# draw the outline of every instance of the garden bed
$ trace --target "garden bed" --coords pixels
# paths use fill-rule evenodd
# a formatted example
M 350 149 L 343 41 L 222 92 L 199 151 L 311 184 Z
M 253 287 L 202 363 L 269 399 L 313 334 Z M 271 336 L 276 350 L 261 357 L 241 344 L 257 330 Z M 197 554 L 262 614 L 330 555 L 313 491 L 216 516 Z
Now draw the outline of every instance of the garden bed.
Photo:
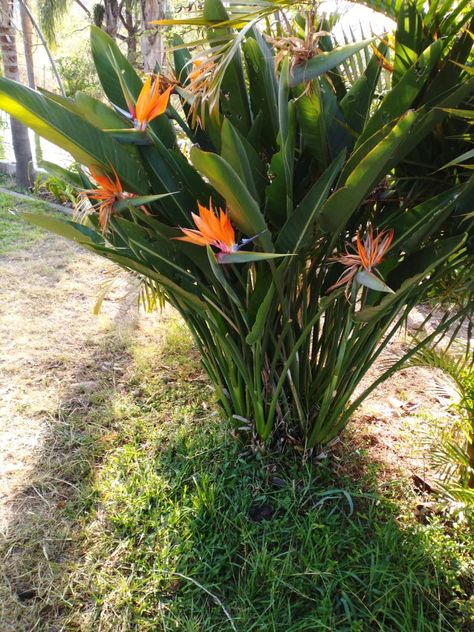
M 172 311 L 148 316 L 137 313 L 127 283 L 122 281 L 104 303 L 100 317 L 92 316 L 96 295 L 110 269 L 106 263 L 59 240 L 9 224 L 15 235 L 9 251 L 0 255 L 2 278 L 1 441 L 2 581 L 0 588 L 2 631 L 37 630 L 286 630 L 468 630 L 472 620 L 472 542 L 466 524 L 440 512 L 420 481 L 431 480 L 424 445 L 433 420 L 449 416 L 450 394 L 442 377 L 429 369 L 409 368 L 396 375 L 368 399 L 342 437 L 325 450 L 302 461 L 300 452 L 263 453 L 246 449 L 227 432 L 212 403 L 212 395 L 185 327 Z

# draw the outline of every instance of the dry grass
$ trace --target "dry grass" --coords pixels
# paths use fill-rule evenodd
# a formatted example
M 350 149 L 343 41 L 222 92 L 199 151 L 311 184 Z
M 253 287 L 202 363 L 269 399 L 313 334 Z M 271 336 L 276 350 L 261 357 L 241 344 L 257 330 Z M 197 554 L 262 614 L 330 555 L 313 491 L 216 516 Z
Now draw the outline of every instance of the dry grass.
M 92 313 L 97 293 L 109 267 L 104 261 L 83 252 L 58 238 L 47 237 L 29 249 L 17 251 L 1 258 L 2 291 L 0 381 L 0 531 L 2 537 L 3 572 L 0 578 L 0 616 L 2 632 L 36 629 L 51 604 L 57 604 L 62 585 L 58 579 L 72 558 L 78 517 L 75 512 L 85 500 L 95 456 L 100 454 L 104 429 L 94 415 L 95 405 L 114 395 L 118 378 L 126 372 L 129 361 L 127 345 L 137 328 L 137 313 L 134 305 L 122 299 L 123 287 L 105 302 L 100 317 L 94 317 Z

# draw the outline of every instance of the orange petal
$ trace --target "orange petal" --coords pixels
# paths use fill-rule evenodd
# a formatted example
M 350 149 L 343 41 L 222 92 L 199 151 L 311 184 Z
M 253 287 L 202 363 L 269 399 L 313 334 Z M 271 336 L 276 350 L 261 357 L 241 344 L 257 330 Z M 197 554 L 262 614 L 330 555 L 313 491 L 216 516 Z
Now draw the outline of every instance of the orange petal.
M 90 167 L 89 170 L 93 178 L 99 186 L 110 194 L 122 193 L 122 187 L 120 181 L 116 172 L 112 167 L 115 177 L 115 183 L 106 173 L 99 173 L 92 167 Z
M 365 249 L 365 245 L 360 238 L 359 234 L 357 234 L 356 238 L 356 242 L 357 250 L 359 257 L 364 268 L 367 268 L 369 264 Z
M 139 122 L 144 121 L 149 110 L 149 102 L 150 94 L 152 87 L 152 80 L 151 76 L 148 76 L 145 83 L 142 88 L 136 103 L 136 117 Z
M 212 245 L 213 241 L 214 240 L 210 240 L 205 237 L 198 231 L 191 229 L 181 229 L 185 236 L 179 237 L 174 237 L 173 239 L 187 242 L 202 246 Z
M 165 112 L 168 105 L 169 100 L 172 89 L 173 91 L 173 86 L 169 86 L 162 94 L 158 96 L 155 104 L 151 110 L 148 115 L 148 121 L 152 120 Z
M 113 172 L 115 176 L 115 193 L 122 193 L 123 191 L 123 189 L 119 178 L 117 173 L 113 167 L 111 167 Z
M 235 244 L 235 232 L 233 228 L 229 218 L 227 214 L 220 210 L 220 224 L 222 239 L 220 240 L 230 246 Z
M 210 239 L 215 240 L 220 238 L 220 226 L 219 221 L 212 210 L 209 210 L 202 205 L 198 205 L 199 209 L 199 217 L 193 214 L 193 219 L 197 227 L 202 233 L 202 234 Z

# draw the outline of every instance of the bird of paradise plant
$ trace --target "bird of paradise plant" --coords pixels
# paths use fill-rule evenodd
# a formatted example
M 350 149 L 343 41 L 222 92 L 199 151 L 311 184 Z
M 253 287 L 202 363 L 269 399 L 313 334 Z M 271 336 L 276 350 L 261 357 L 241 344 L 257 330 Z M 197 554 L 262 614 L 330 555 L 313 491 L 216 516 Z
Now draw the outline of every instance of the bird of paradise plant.
M 148 76 L 136 102 L 135 106 L 129 106 L 130 113 L 135 125 L 138 130 L 144 131 L 152 120 L 164 113 L 168 105 L 169 100 L 173 85 L 170 85 L 162 91 L 160 90 L 161 86 L 160 84 L 161 80 L 159 74 L 155 77 Z
M 26 214 L 26 219 L 63 235 L 142 277 L 178 310 L 190 329 L 225 416 L 263 442 L 284 435 L 308 448 L 326 443 L 339 433 L 364 397 L 407 359 L 402 358 L 354 397 L 362 378 L 401 328 L 411 310 L 444 279 L 472 271 L 474 180 L 470 172 L 453 159 L 465 153 L 467 120 L 455 113 L 468 110 L 474 87 L 470 64 L 473 44 L 465 11 L 454 11 L 443 19 L 418 5 L 396 0 L 398 18 L 393 50 L 375 38 L 336 46 L 328 33 L 328 22 L 313 14 L 286 16 L 286 34 L 296 46 L 277 46 L 281 30 L 269 23 L 262 29 L 255 13 L 242 14 L 241 6 L 224 8 L 220 0 L 205 0 L 203 14 L 194 21 L 207 28 L 208 39 L 194 59 L 184 43 L 175 37 L 170 74 L 175 77 L 174 90 L 157 77 L 142 80 L 114 43 L 100 28 L 92 27 L 91 45 L 97 72 L 110 105 L 79 93 L 73 100 L 35 91 L 0 77 L 0 107 L 66 149 L 82 165 L 94 165 L 91 177 L 48 166 L 100 204 L 84 223 L 49 216 Z M 447 314 L 435 331 L 418 344 L 426 344 L 460 318 L 472 316 L 472 297 L 454 313 Z M 379 95 L 380 55 L 393 67 L 389 92 Z M 344 77 L 344 63 L 357 53 L 366 61 L 358 77 Z M 309 34 L 310 54 L 298 52 L 304 34 Z M 264 12 L 280 11 L 285 2 L 265 3 Z M 411 24 L 424 25 L 414 32 L 408 29 Z M 442 178 L 431 175 L 443 166 Z
M 96 202 L 91 208 L 98 207 L 98 219 L 101 230 L 105 232 L 116 203 L 120 200 L 136 197 L 134 194 L 124 192 L 118 176 L 114 169 L 114 179 L 106 174 L 100 174 L 91 166 L 89 169 L 91 175 L 97 186 L 96 188 L 86 189 L 80 193 L 89 199 Z
M 341 275 L 335 284 L 330 287 L 328 292 L 341 286 L 346 286 L 350 287 L 354 278 L 365 279 L 366 284 L 372 283 L 372 289 L 376 289 L 380 291 L 393 291 L 372 273 L 382 261 L 392 242 L 394 235 L 393 229 L 386 231 L 382 230 L 374 237 L 373 228 L 371 224 L 363 241 L 358 232 L 356 236 L 356 245 L 355 249 L 351 244 L 347 244 L 345 253 L 335 256 L 333 260 L 342 264 L 346 269 Z M 349 252 L 350 248 L 355 252 Z

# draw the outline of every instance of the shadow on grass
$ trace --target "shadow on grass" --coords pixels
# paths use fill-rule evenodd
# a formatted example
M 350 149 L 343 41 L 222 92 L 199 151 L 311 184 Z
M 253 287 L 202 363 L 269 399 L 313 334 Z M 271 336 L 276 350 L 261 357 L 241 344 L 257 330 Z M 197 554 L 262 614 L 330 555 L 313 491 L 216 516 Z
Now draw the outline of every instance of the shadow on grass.
M 157 632 L 163 630 L 195 631 L 284 632 L 331 630 L 428 632 L 469 629 L 467 542 L 435 518 L 427 525 L 418 525 L 411 517 L 409 492 L 397 484 L 381 493 L 377 485 L 376 468 L 348 444 L 339 454 L 303 463 L 299 453 L 263 454 L 250 452 L 237 442 L 209 405 L 209 391 L 182 325 L 172 320 L 159 353 L 150 344 L 112 352 L 111 362 L 133 363 L 133 370 L 122 379 L 121 386 L 108 375 L 109 395 L 86 410 L 71 410 L 52 430 L 58 460 L 55 469 L 66 482 L 37 490 L 48 504 L 51 518 L 35 537 L 36 511 L 19 513 L 12 528 L 29 535 L 8 554 L 21 557 L 20 574 L 11 584 L 16 593 L 33 590 L 21 607 L 35 609 L 38 629 Z M 45 545 L 51 577 L 49 589 L 37 590 L 34 579 L 46 567 L 40 551 Z M 91 376 L 103 366 L 104 356 L 90 364 Z M 352 476 L 344 476 L 346 462 Z
M 17 491 L 10 503 L 11 518 L 0 540 L 0 632 L 19 632 L 37 630 L 53 631 L 63 629 L 58 622 L 62 609 L 68 605 L 64 600 L 64 592 L 69 574 L 82 555 L 80 547 L 82 524 L 93 504 L 93 483 L 95 472 L 105 454 L 115 426 L 113 406 L 121 388 L 121 376 L 125 375 L 132 359 L 128 345 L 134 324 L 128 312 L 129 306 L 123 303 L 116 314 L 108 332 L 104 332 L 100 345 L 95 341 L 79 341 L 77 348 L 77 360 L 62 361 L 60 349 L 51 349 L 51 358 L 45 355 L 42 367 L 50 382 L 57 381 L 68 385 L 61 393 L 56 415 L 39 411 L 32 413 L 43 417 L 39 446 L 35 447 L 28 464 L 25 487 Z

